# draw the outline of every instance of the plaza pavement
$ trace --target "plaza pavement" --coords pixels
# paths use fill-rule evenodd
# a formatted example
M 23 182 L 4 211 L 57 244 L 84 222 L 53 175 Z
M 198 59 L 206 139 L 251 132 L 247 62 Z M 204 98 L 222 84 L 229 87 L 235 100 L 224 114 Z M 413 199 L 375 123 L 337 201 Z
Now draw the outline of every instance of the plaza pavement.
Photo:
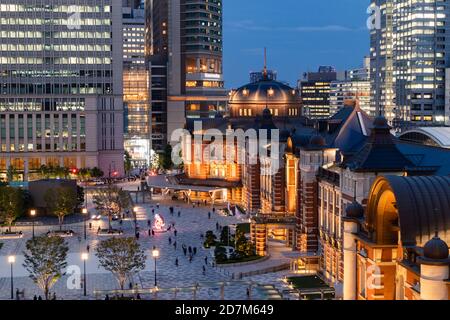
M 212 259 L 209 250 L 203 249 L 200 235 L 209 230 L 216 231 L 216 222 L 223 226 L 239 222 L 237 218 L 213 214 L 211 206 L 194 207 L 190 204 L 161 198 L 150 201 L 145 204 L 138 204 L 138 224 L 141 230 L 139 242 L 147 255 L 146 269 L 127 281 L 138 288 L 154 288 L 154 261 L 150 253 L 154 245 L 160 250 L 160 256 L 157 260 L 157 279 L 159 288 L 175 288 L 190 287 L 198 283 L 200 287 L 195 298 L 202 300 L 214 300 L 221 299 L 220 284 L 225 281 L 229 284 L 224 289 L 224 299 L 247 299 L 248 284 L 238 281 L 231 281 L 231 272 L 241 272 L 255 267 L 251 265 L 228 268 L 213 268 L 210 263 Z M 88 238 L 86 243 L 83 236 L 83 222 L 63 226 L 75 230 L 76 236 L 65 239 L 69 245 L 68 265 L 78 267 L 83 272 L 81 253 L 86 251 L 87 243 L 90 247 L 89 259 L 87 263 L 87 297 L 83 297 L 83 289 L 68 289 L 68 276 L 62 276 L 51 290 L 58 298 L 69 299 L 84 299 L 105 298 L 102 296 L 94 297 L 93 290 L 113 290 L 118 288 L 117 282 L 110 273 L 98 266 L 98 261 L 95 255 L 95 249 L 102 237 L 97 236 L 96 231 L 99 226 L 106 228 L 108 223 L 105 217 L 100 221 L 89 220 L 93 228 L 88 230 Z M 4 244 L 0 251 L 0 299 L 10 299 L 10 267 L 6 260 L 9 255 L 15 255 L 17 260 L 14 266 L 14 292 L 17 288 L 25 291 L 25 299 L 32 299 L 34 295 L 43 295 L 28 276 L 27 270 L 22 266 L 26 240 L 31 239 L 31 227 L 19 227 L 25 234 L 23 239 L 0 240 Z M 254 281 L 261 286 L 253 286 L 252 299 L 265 299 L 273 292 L 272 287 L 281 290 L 285 287 L 281 280 L 288 271 L 244 278 L 244 281 Z M 167 225 L 174 223 L 178 233 L 176 238 L 173 232 L 158 233 L 153 237 L 148 234 L 147 220 L 152 219 L 152 208 L 163 217 Z M 173 293 L 159 293 L 157 299 L 193 299 L 192 291 L 177 292 L 176 298 Z M 120 227 L 118 222 L 113 222 L 114 227 L 124 229 L 124 236 L 134 236 L 134 221 L 125 219 Z M 183 253 L 182 244 L 197 248 L 197 254 L 191 263 Z M 35 231 L 37 235 L 59 227 L 57 226 L 36 226 Z M 273 265 L 274 258 L 259 263 L 258 269 Z M 125 189 L 137 190 L 136 182 L 122 185 Z M 169 212 L 170 205 L 175 208 L 173 217 Z M 88 207 L 91 214 L 95 211 L 90 203 Z M 207 274 L 203 275 L 202 268 L 205 264 Z M 174 266 L 176 257 L 179 261 L 179 267 Z M 208 219 L 208 211 L 212 212 L 211 219 Z M 144 299 L 152 299 L 152 296 L 143 296 Z M 204 257 L 208 257 L 208 263 L 206 266 Z M 172 244 L 177 241 L 177 250 Z M 155 208 L 158 202 L 161 209 Z M 173 241 L 169 245 L 169 236 Z M 176 215 L 181 210 L 181 217 Z M 276 254 L 276 260 L 280 257 Z

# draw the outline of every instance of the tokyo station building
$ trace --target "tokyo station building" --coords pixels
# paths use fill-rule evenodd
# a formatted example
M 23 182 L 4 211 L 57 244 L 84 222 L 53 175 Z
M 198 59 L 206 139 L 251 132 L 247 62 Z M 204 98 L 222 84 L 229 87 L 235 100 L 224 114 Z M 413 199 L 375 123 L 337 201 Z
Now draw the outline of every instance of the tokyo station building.
M 189 138 L 183 141 L 184 153 L 187 149 L 193 154 L 195 136 L 200 137 L 202 154 L 210 154 L 214 134 L 207 130 L 214 129 L 218 136 L 231 130 L 278 129 L 279 148 L 268 142 L 264 147 L 269 152 L 255 157 L 249 150 L 248 143 L 253 138 L 246 138 L 242 164 L 238 161 L 241 154 L 236 142 L 223 150 L 223 155 L 232 150 L 233 162 L 221 162 L 204 156 L 200 161 L 184 162 L 184 173 L 168 178 L 178 191 L 184 192 L 191 200 L 230 203 L 251 218 L 251 237 L 258 255 L 264 256 L 270 254 L 269 239 L 280 241 L 292 249 L 291 272 L 317 274 L 339 294 L 348 299 L 407 299 L 448 298 L 449 270 L 448 247 L 450 232 L 450 163 L 450 150 L 437 147 L 402 141 L 391 135 L 386 119 L 370 117 L 356 105 L 345 106 L 329 119 L 313 120 L 301 116 L 301 101 L 297 91 L 282 83 L 264 77 L 261 81 L 246 85 L 230 93 L 229 116 L 195 120 L 201 122 L 201 130 L 190 119 L 186 126 Z M 438 296 L 428 293 L 431 287 L 438 287 Z M 432 195 L 440 202 L 437 207 L 430 200 Z M 376 277 L 375 286 L 367 282 Z M 434 225 L 437 221 L 439 228 L 437 234 Z

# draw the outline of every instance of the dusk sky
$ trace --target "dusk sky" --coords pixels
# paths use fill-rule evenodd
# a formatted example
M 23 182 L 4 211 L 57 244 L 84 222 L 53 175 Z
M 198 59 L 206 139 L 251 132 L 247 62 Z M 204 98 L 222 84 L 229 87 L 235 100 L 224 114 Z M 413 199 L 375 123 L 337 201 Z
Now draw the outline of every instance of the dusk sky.
M 261 70 L 263 65 L 263 48 L 268 47 L 268 67 L 278 71 L 278 80 L 287 81 L 293 86 L 304 71 L 316 71 L 319 65 L 333 65 L 339 70 L 358 67 L 362 65 L 363 57 L 369 54 L 369 32 L 366 26 L 368 16 L 366 12 L 370 0 L 224 0 L 224 67 L 226 87 L 233 88 L 246 84 L 249 77 L 249 72 Z

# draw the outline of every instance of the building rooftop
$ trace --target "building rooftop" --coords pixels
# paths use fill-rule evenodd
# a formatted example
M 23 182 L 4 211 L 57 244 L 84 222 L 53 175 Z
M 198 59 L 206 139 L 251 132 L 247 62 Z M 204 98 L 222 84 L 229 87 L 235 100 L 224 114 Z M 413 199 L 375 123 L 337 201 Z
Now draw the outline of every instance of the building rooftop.
M 438 146 L 444 148 L 450 148 L 450 127 L 419 127 L 403 132 L 399 137 L 401 140 L 413 142 L 422 144 Z

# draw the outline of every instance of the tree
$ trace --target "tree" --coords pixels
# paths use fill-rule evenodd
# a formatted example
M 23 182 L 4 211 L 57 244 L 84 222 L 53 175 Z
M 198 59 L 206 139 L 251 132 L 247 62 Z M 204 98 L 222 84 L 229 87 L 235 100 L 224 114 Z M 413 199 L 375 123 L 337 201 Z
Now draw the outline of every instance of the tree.
M 124 191 L 116 186 L 110 185 L 107 188 L 99 189 L 92 199 L 96 207 L 96 210 L 103 215 L 108 217 L 109 225 L 109 230 L 112 230 L 111 222 L 114 215 L 119 215 L 125 210 L 131 207 L 131 200 L 128 192 Z
M 116 238 L 114 237 L 100 242 L 96 250 L 96 255 L 99 260 L 99 264 L 106 270 L 112 273 L 118 282 L 119 286 L 123 291 L 127 277 L 127 276 L 145 269 L 145 263 L 146 257 L 138 242 L 133 237 L 127 238 Z
M 132 169 L 132 159 L 130 153 L 127 151 L 125 151 L 124 154 L 124 167 L 126 175 L 128 175 Z
M 237 230 L 236 237 L 236 249 L 235 247 L 236 252 L 241 254 L 245 256 L 254 256 L 255 254 L 255 248 L 252 242 L 247 239 L 244 232 L 240 230 Z
M 216 262 L 220 263 L 225 261 L 229 258 L 227 256 L 226 249 L 222 246 L 217 246 L 215 249 L 214 253 Z
M 66 268 L 67 264 L 66 259 L 69 248 L 63 238 L 56 236 L 48 237 L 44 235 L 27 241 L 26 246 L 27 251 L 23 253 L 25 259 L 23 265 L 29 273 L 30 277 L 43 292 L 46 299 L 48 299 L 49 291 L 52 287 L 62 275 L 62 270 Z
M 231 238 L 230 229 L 228 226 L 224 226 L 222 229 L 220 236 L 220 242 L 224 245 L 228 245 L 228 243 L 232 244 L 233 242 Z
M 83 206 L 83 205 L 85 201 L 85 192 L 88 192 L 82 187 L 77 185 L 77 198 L 76 207 L 77 209 Z
M 48 210 L 52 213 L 58 217 L 59 225 L 62 231 L 62 226 L 65 216 L 71 214 L 77 205 L 77 193 L 73 188 L 69 187 L 57 187 L 59 188 L 51 189 L 47 190 L 44 196 L 44 199 L 47 205 Z
M 90 172 L 91 177 L 95 178 L 99 178 L 104 176 L 104 172 L 100 169 L 97 167 L 95 167 L 91 169 Z
M 118 192 L 118 203 L 120 211 L 120 213 L 128 209 L 131 209 L 132 203 L 130 195 L 128 192 L 121 189 Z
M 216 235 L 212 232 L 214 231 L 207 231 L 205 235 L 205 239 L 204 246 L 205 248 L 209 248 L 216 245 Z
M 171 169 L 173 167 L 172 156 L 172 148 L 170 144 L 167 144 L 164 150 L 164 153 L 160 155 L 159 160 L 159 164 L 160 168 L 167 170 Z
M 82 168 L 78 170 L 77 177 L 80 181 L 86 181 L 90 179 L 91 177 L 91 170 L 87 168 Z
M 9 166 L 7 170 L 7 178 L 8 182 L 16 181 L 18 178 L 18 172 L 15 167 L 11 166 Z
M 26 198 L 22 189 L 15 188 L 11 187 L 0 187 L 0 217 L 9 227 L 9 232 L 11 232 L 12 225 L 17 218 L 22 215 L 25 209 L 25 202 Z

